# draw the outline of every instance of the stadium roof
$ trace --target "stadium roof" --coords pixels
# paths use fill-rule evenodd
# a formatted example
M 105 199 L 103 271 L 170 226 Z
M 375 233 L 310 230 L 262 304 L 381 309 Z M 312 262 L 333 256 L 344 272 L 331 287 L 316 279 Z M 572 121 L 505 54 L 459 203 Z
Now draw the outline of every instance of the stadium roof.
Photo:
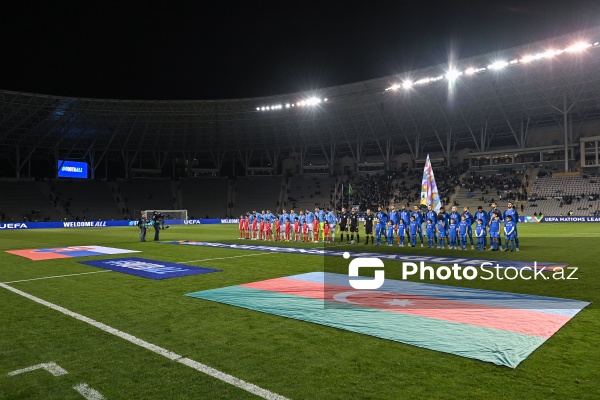
M 265 152 L 271 161 L 291 154 L 336 156 L 352 155 L 357 161 L 370 154 L 379 154 L 385 159 L 392 154 L 410 152 L 418 159 L 424 151 L 442 151 L 448 156 L 460 147 L 469 147 L 480 152 L 498 144 L 527 147 L 529 137 L 537 126 L 561 125 L 566 111 L 575 122 L 600 118 L 600 27 L 593 29 L 458 61 L 453 65 L 440 65 L 386 77 L 318 90 L 311 93 L 297 93 L 257 98 L 186 101 L 141 101 L 106 99 L 71 98 L 0 90 L 0 156 L 23 168 L 29 157 L 87 159 L 93 166 L 104 160 L 117 161 L 126 166 L 143 165 L 152 168 L 160 167 L 166 158 L 211 158 L 216 168 L 232 155 L 247 162 Z

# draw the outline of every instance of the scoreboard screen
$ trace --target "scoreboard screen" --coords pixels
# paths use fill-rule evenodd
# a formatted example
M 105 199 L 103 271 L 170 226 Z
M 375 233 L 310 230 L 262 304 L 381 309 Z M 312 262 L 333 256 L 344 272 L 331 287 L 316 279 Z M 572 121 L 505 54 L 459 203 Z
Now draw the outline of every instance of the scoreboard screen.
M 58 178 L 71 178 L 88 179 L 88 167 L 87 163 L 83 162 L 79 162 L 63 160 L 58 160 Z

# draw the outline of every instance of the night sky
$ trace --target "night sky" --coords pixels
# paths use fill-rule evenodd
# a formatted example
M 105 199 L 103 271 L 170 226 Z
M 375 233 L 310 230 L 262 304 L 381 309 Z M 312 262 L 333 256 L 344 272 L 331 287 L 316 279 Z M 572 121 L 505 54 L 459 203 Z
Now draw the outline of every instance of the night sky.
M 0 14 L 1 49 L 0 60 L 0 89 L 68 96 L 129 99 L 218 99 L 266 96 L 307 90 L 370 79 L 446 62 L 450 57 L 463 58 L 519 45 L 600 25 L 600 0 L 584 1 L 544 0 L 414 2 L 408 5 L 403 1 L 349 3 L 323 0 L 319 3 L 296 1 L 265 2 L 257 1 L 197 1 L 194 6 L 177 6 L 178 2 L 163 2 L 159 5 L 99 2 L 92 6 L 87 2 L 16 2 L 12 5 L 3 4 Z

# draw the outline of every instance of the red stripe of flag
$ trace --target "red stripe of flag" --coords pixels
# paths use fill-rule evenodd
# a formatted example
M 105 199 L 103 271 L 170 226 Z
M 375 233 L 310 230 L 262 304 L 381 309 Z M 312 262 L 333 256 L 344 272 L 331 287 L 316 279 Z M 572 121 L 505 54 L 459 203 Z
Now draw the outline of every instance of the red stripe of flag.
M 373 308 L 377 309 L 478 326 L 547 338 L 551 336 L 571 318 L 566 316 L 542 313 L 534 311 L 476 304 L 408 294 L 379 291 L 357 291 L 350 287 L 335 285 L 325 285 L 321 283 L 285 278 L 278 278 L 269 280 L 239 285 L 244 287 L 316 299 L 338 302 L 343 304 L 348 303 L 355 306 Z

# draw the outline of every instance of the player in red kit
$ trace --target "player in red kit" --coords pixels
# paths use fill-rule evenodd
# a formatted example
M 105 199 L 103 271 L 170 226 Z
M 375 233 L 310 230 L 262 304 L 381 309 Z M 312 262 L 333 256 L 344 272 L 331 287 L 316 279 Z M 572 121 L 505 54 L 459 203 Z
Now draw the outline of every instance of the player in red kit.
M 272 236 L 272 232 L 271 230 L 272 228 L 270 220 L 265 223 L 266 240 L 271 240 Z
M 287 218 L 285 224 L 285 241 L 289 241 L 290 239 L 291 228 L 291 224 L 289 220 L 289 218 Z
M 250 225 L 249 216 L 247 212 L 245 219 L 244 220 L 244 227 L 245 239 L 249 239 L 249 223 Z
M 294 225 L 294 238 L 295 242 L 298 242 L 300 237 L 300 223 L 298 218 L 295 218 Z
M 279 219 L 276 219 L 275 224 L 275 241 L 280 241 L 281 239 L 280 227 L 280 223 Z
M 308 231 L 309 233 L 308 227 L 308 223 L 306 223 L 302 225 L 303 241 L 304 242 L 308 242 Z
M 255 216 L 252 222 L 252 236 L 251 240 L 256 240 L 257 238 L 257 234 L 258 222 L 256 218 Z
M 313 234 L 315 239 L 314 242 L 318 242 L 318 240 L 319 234 L 318 236 L 319 230 L 319 222 L 317 218 L 315 218 L 313 222 Z
M 245 234 L 244 230 L 245 226 L 245 220 L 243 216 L 244 215 L 240 215 L 239 223 L 239 227 L 240 235 L 239 239 L 243 239 L 245 238 Z
M 323 242 L 331 243 L 330 242 L 330 237 L 329 235 L 330 231 L 330 227 L 328 223 L 326 223 L 324 224 L 323 235 Z
M 264 240 L 265 238 L 265 223 L 263 219 L 263 218 L 260 219 L 259 228 L 259 239 Z

